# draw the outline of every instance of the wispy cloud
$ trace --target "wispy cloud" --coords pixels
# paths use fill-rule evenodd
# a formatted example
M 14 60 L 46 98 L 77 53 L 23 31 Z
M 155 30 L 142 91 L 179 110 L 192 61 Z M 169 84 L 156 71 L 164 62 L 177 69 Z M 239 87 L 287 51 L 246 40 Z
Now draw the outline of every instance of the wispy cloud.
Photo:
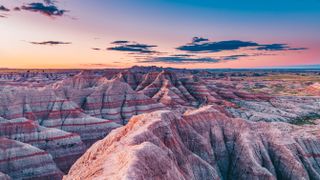
M 29 42 L 30 44 L 39 45 L 51 45 L 49 46 L 58 45 L 64 45 L 71 44 L 71 42 L 67 42 L 57 41 L 45 41 L 41 42 Z
M 276 44 L 260 44 L 256 42 L 248 41 L 234 40 L 222 41 L 212 42 L 205 38 L 194 37 L 191 43 L 186 44 L 176 48 L 177 49 L 183 51 L 194 53 L 213 53 L 217 52 L 226 51 L 237 50 L 242 48 L 246 48 L 250 47 L 254 50 L 272 51 L 276 51 L 297 50 L 305 50 L 308 48 L 293 48 L 286 44 L 274 43 Z
M 177 53 L 177 51 L 171 52 L 159 52 L 152 49 L 157 45 L 152 45 L 144 44 L 123 40 L 117 40 L 110 43 L 114 46 L 107 48 L 108 50 L 121 51 L 127 52 L 135 58 L 136 62 L 143 63 L 173 63 L 177 64 L 182 63 L 217 63 L 240 60 L 246 58 L 261 56 L 275 55 L 275 53 L 270 54 L 266 51 L 292 51 L 305 50 L 308 48 L 293 48 L 286 44 L 260 44 L 256 42 L 250 41 L 233 40 L 213 42 L 206 38 L 200 37 L 194 37 L 191 42 L 185 45 L 175 48 L 180 51 L 185 51 L 182 53 Z M 226 55 L 221 55 L 217 52 L 221 52 L 223 51 L 231 51 Z M 242 48 L 246 51 L 241 52 L 235 51 Z M 207 54 L 210 53 L 217 53 L 218 54 Z M 99 49 L 92 49 L 95 50 L 101 50 Z
M 293 48 L 289 46 L 286 44 L 268 44 L 266 45 L 259 45 L 261 46 L 255 49 L 259 50 L 272 51 L 279 51 L 294 50 L 307 50 L 307 48 Z
M 150 45 L 133 42 L 128 41 L 124 41 L 120 40 L 122 41 L 115 41 L 110 43 L 115 45 L 117 46 L 107 48 L 107 50 L 120 51 L 128 52 L 132 53 L 136 53 L 149 54 L 155 53 L 157 52 L 152 49 L 153 48 L 158 46 L 154 45 Z
M 7 12 L 11 10 L 2 5 L 0 5 L 0 11 L 4 11 Z
M 31 4 L 24 5 L 20 8 L 27 11 L 36 12 L 38 12 L 44 15 L 52 17 L 57 16 L 63 16 L 66 11 L 67 13 L 67 10 L 60 9 L 56 6 L 52 4 L 51 3 L 46 5 L 47 4 L 39 3 L 29 3 Z M 51 0 L 50 2 L 52 2 Z
M 240 58 L 254 56 L 256 55 L 241 54 L 237 54 L 235 55 L 224 56 L 220 57 L 221 59 L 222 60 L 227 61 L 238 60 Z
M 129 43 L 129 41 L 123 40 L 119 40 L 111 42 L 111 44 L 120 44 Z
M 21 11 L 21 8 L 20 7 L 16 7 L 12 10 L 17 11 Z
M 170 56 L 166 56 L 154 57 L 149 57 L 143 60 L 139 61 L 141 63 L 161 62 L 166 63 L 176 63 L 174 64 L 181 63 L 205 63 L 203 62 L 210 63 L 214 63 L 221 62 L 219 61 L 221 60 L 208 57 L 197 57 L 179 56 L 174 55 Z
M 54 0 L 43 0 L 45 4 L 49 5 L 53 5 L 58 1 Z
M 197 56 L 189 54 L 172 54 L 174 55 L 166 56 L 160 56 L 154 57 L 150 56 L 145 57 L 141 60 L 139 62 L 143 63 L 150 62 L 154 62 L 173 63 L 177 64 L 182 63 L 216 63 L 229 61 L 238 60 L 241 58 L 246 57 L 255 56 L 257 55 L 241 54 L 231 55 L 227 56 L 213 57 L 209 57 Z
M 209 41 L 209 39 L 200 37 L 193 37 L 192 42 L 192 44 L 196 43 L 205 42 Z

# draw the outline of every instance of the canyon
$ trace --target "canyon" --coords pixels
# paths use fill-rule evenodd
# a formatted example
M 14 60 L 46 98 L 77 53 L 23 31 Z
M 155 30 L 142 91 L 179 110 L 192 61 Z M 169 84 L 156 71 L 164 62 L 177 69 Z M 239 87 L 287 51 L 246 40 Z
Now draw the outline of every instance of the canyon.
M 209 70 L 194 70 L 152 67 L 135 67 L 125 69 L 69 70 L 50 71 L 46 70 L 10 71 L 0 72 L 0 179 L 155 179 L 320 179 L 320 118 L 319 75 L 317 71 L 297 71 L 285 70 L 281 71 L 261 70 L 255 72 L 248 70 L 229 71 Z

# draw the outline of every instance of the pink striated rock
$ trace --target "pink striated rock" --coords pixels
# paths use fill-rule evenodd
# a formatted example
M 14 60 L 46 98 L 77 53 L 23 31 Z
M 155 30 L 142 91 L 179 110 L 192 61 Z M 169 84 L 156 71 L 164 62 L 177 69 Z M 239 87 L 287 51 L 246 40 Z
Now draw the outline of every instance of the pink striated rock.
M 47 128 L 40 126 L 34 121 L 23 118 L 15 119 L 11 120 L 7 120 L 0 118 L 0 137 L 5 137 L 14 140 L 29 144 L 47 152 L 52 156 L 59 169 L 65 172 L 67 172 L 76 159 L 80 157 L 85 151 L 86 147 L 77 134 L 71 133 L 66 132 L 61 130 L 51 128 Z
M 8 175 L 1 172 L 0 173 L 0 179 L 3 180 L 11 180 L 10 176 L 8 176 Z
M 126 126 L 113 131 L 104 139 L 94 144 L 72 167 L 68 175 L 64 176 L 64 180 L 87 179 L 168 179 L 172 180 L 177 179 L 320 179 L 320 139 L 319 126 L 296 126 L 285 123 L 250 122 L 240 119 L 230 118 L 209 106 L 196 110 L 188 111 L 183 114 L 167 111 L 159 111 L 133 117 Z
M 136 90 L 138 86 L 141 82 L 143 79 L 143 74 L 141 73 L 137 73 L 137 72 L 135 73 L 130 70 L 125 70 L 127 71 L 123 71 L 119 73 L 115 76 L 114 75 L 113 79 L 116 79 L 122 82 L 128 83 L 132 88 L 134 90 Z
M 87 114 L 75 103 L 67 99 L 58 96 L 53 90 L 48 87 L 39 89 L 35 88 L 19 88 L 9 87 L 0 91 L 0 116 L 1 116 L 7 119 L 13 119 L 23 117 L 36 121 L 42 126 L 59 129 L 70 132 L 79 134 L 84 142 L 89 145 L 94 142 L 102 138 L 113 129 L 119 127 L 120 125 L 108 120 L 101 119 L 93 117 Z
M 316 96 L 320 96 L 320 83 L 315 83 L 311 85 L 306 87 L 303 91 L 305 94 Z
M 197 104 L 197 100 L 193 97 L 183 85 L 176 75 L 175 73 L 167 71 L 163 71 L 159 73 L 149 73 L 146 75 L 146 79 L 138 86 L 139 91 L 152 98 L 169 106 L 182 105 L 186 106 L 189 105 L 193 105 Z
M 288 96 L 289 97 L 276 97 L 271 99 L 267 101 L 257 100 L 232 100 L 239 107 L 230 107 L 228 110 L 233 116 L 242 118 L 248 120 L 252 121 L 256 121 L 277 122 L 277 121 L 286 122 L 294 124 L 312 123 L 312 120 L 320 116 L 318 112 L 320 109 L 319 100 L 317 97 L 313 97 L 293 96 L 292 97 Z
M 113 78 L 127 83 L 137 91 L 142 93 L 149 97 L 170 107 L 192 106 L 197 107 L 204 105 L 210 104 L 231 105 L 227 101 L 238 99 L 245 100 L 262 100 L 267 101 L 271 99 L 268 95 L 259 93 L 249 93 L 238 88 L 233 84 L 226 80 L 217 82 L 213 81 L 204 80 L 196 75 L 184 74 L 179 73 L 176 71 L 169 71 L 161 70 L 163 71 L 145 72 L 133 73 L 131 69 L 120 73 Z
M 0 137 L 0 171 L 8 175 L 13 179 L 61 179 L 63 174 L 58 168 L 54 162 L 52 158 L 48 153 L 33 146 L 16 141 L 7 139 L 7 138 Z M 5 178 L 9 178 L 6 175 Z
M 134 115 L 157 110 L 165 108 L 163 107 L 165 106 L 148 97 L 142 94 L 135 91 L 126 83 L 120 81 L 116 79 L 109 80 L 102 77 L 97 79 L 93 77 L 89 76 L 90 78 L 79 75 L 75 77 L 77 80 L 73 78 L 63 81 L 54 85 L 55 88 L 60 97 L 63 97 L 77 103 L 84 111 L 86 113 L 92 116 L 105 119 L 111 120 L 120 124 L 125 124 L 130 117 Z M 83 80 L 83 78 L 90 79 L 90 82 Z M 84 81 L 87 85 L 82 85 Z
M 213 92 L 212 92 L 201 82 L 196 83 L 196 79 L 191 77 L 183 78 L 179 77 L 175 72 L 169 71 L 163 71 L 157 72 L 148 72 L 143 75 L 139 74 L 139 78 L 135 77 L 132 73 L 128 73 L 120 74 L 114 78 L 133 85 L 135 90 L 142 93 L 151 98 L 168 106 L 173 107 L 180 105 L 183 106 L 198 106 L 202 104 L 212 103 L 220 101 L 213 96 L 217 95 Z M 135 81 L 131 80 L 135 78 Z

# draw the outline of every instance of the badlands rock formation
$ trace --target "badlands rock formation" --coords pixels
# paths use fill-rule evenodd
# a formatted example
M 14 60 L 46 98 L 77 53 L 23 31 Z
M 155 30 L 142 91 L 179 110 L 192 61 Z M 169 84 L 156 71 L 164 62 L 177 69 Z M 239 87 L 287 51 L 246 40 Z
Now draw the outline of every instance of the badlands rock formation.
M 57 96 L 53 90 L 48 88 L 31 88 L 23 87 L 19 88 L 11 87 L 4 87 L 0 92 L 0 117 L 8 119 L 13 119 L 23 117 L 36 121 L 42 126 L 59 129 L 70 132 L 79 134 L 84 142 L 90 144 L 103 137 L 114 128 L 119 127 L 119 125 L 109 120 L 99 119 L 85 114 L 81 108 L 77 106 L 77 104 L 62 97 Z
M 83 154 L 86 148 L 79 135 L 73 133 L 69 133 L 58 129 L 51 128 L 47 128 L 40 126 L 36 121 L 28 120 L 24 118 L 20 118 L 16 119 L 8 120 L 0 118 L 0 137 L 6 137 L 6 138 L 21 142 L 26 143 L 45 151 L 50 154 L 57 165 L 62 171 L 66 172 L 69 168 L 75 161 L 78 158 Z
M 5 84 L 0 86 L 0 136 L 18 143 L 23 143 L 37 150 L 47 153 L 48 158 L 52 159 L 54 164 L 59 172 L 66 173 L 74 162 L 78 158 L 96 141 L 103 138 L 113 129 L 120 127 L 120 124 L 126 124 L 128 119 L 134 115 L 166 108 L 165 106 L 146 96 L 131 89 L 130 85 L 116 80 L 109 80 L 99 74 L 83 72 L 73 77 L 67 78 L 49 85 L 41 86 L 18 86 Z M 27 171 L 34 175 L 33 178 L 47 176 L 47 173 L 42 173 L 36 169 L 37 173 L 25 166 L 20 166 L 21 171 Z M 28 174 L 20 173 L 21 177 L 12 175 L 11 169 L 0 170 L 3 175 L 7 174 L 12 178 L 28 178 Z M 10 158 L 2 162 L 4 166 L 10 166 L 16 155 L 12 154 Z M 53 176 L 58 180 L 60 176 Z M 33 163 L 38 163 L 35 158 Z
M 8 177 L 8 175 L 1 172 L 0 173 L 0 179 L 5 180 L 10 180 L 11 179 L 9 175 Z
M 240 119 L 230 118 L 209 106 L 192 111 L 188 111 L 183 114 L 167 111 L 160 111 L 136 116 L 125 126 L 113 131 L 104 139 L 94 144 L 73 166 L 68 175 L 64 177 L 65 180 L 86 179 L 202 179 L 320 179 L 320 134 L 317 126 L 297 126 L 284 123 L 250 122 Z
M 315 96 L 320 96 L 320 83 L 315 83 L 307 87 L 304 91 L 307 95 L 308 94 Z
M 115 79 L 124 82 L 130 85 L 135 91 L 140 92 L 151 98 L 168 106 L 174 108 L 184 106 L 200 107 L 201 106 L 211 104 L 219 104 L 229 106 L 228 100 L 240 99 L 249 100 L 269 100 L 270 98 L 268 95 L 260 93 L 249 93 L 242 90 L 231 85 L 225 84 L 226 82 L 219 83 L 210 81 L 208 82 L 204 80 L 199 76 L 188 73 L 183 74 L 173 71 L 163 70 L 159 72 L 135 73 L 131 72 L 133 70 L 129 70 L 120 73 L 113 78 Z
M 35 71 L 25 70 L 17 70 L 17 72 L 11 71 L 13 72 L 7 71 L 9 72 L 1 72 L 1 69 L 0 72 L 0 86 L 6 85 L 23 86 L 31 86 L 29 85 L 40 87 L 53 83 L 57 81 L 62 80 L 70 76 L 72 76 L 80 72 L 74 70 L 66 71 L 68 70 L 62 71 L 39 71 L 33 70 Z
M 115 78 L 127 83 L 135 90 L 142 93 L 151 98 L 168 106 L 173 107 L 177 105 L 188 106 L 199 106 L 203 104 L 213 103 L 219 101 L 213 96 L 217 95 L 215 93 L 210 91 L 204 83 L 200 82 L 200 78 L 197 78 L 193 76 L 182 78 L 178 77 L 177 74 L 171 71 L 151 72 L 144 74 L 137 74 L 132 73 L 128 72 L 123 72 L 116 76 Z
M 18 141 L 12 140 L 6 138 L 0 137 L 0 172 L 3 172 L 7 175 L 1 174 L 0 177 L 8 178 L 6 177 L 9 176 L 13 179 L 58 179 L 62 178 L 63 173 L 59 169 L 54 162 L 51 155 L 46 152 L 28 144 L 22 143 Z
M 274 122 L 278 121 L 287 122 L 295 124 L 312 123 L 312 120 L 320 118 L 320 99 L 313 97 L 303 97 L 299 96 L 297 97 L 294 96 L 290 97 L 277 97 L 273 98 L 268 101 L 247 101 L 239 100 L 233 101 L 239 106 L 236 108 L 230 108 L 229 111 L 232 114 L 237 117 L 240 117 L 252 121 L 261 121 Z
M 163 109 L 164 105 L 161 104 L 146 96 L 141 93 L 135 91 L 126 83 L 119 81 L 115 79 L 109 80 L 104 77 L 93 75 L 95 74 L 87 73 L 85 74 L 80 74 L 72 78 L 67 79 L 54 85 L 54 88 L 59 95 L 60 96 L 77 103 L 77 105 L 83 109 L 85 113 L 95 117 L 111 120 L 117 123 L 122 124 L 126 124 L 128 120 L 131 116 L 156 110 Z
M 96 178 L 117 179 L 121 178 L 134 179 L 267 179 L 319 179 L 319 169 L 317 165 L 319 157 L 318 137 L 320 113 L 320 100 L 318 92 L 320 79 L 317 72 L 304 72 L 300 75 L 296 72 L 235 72 L 192 70 L 151 67 L 134 67 L 127 69 L 108 69 L 80 72 L 76 70 L 60 71 L 33 71 L 0 72 L 0 179 L 35 179 L 42 178 L 61 179 L 68 171 L 70 167 L 91 145 L 99 140 L 73 167 L 66 179 L 85 179 Z

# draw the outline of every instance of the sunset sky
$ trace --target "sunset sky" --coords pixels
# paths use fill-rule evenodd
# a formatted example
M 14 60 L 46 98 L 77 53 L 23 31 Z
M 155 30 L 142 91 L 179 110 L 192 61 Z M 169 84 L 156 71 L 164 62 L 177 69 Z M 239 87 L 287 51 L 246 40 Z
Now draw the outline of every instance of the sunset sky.
M 311 65 L 320 64 L 320 0 L 310 0 L 216 0 L 0 0 L 0 68 L 103 68 L 126 67 L 137 65 L 151 65 L 190 68 L 242 68 Z

